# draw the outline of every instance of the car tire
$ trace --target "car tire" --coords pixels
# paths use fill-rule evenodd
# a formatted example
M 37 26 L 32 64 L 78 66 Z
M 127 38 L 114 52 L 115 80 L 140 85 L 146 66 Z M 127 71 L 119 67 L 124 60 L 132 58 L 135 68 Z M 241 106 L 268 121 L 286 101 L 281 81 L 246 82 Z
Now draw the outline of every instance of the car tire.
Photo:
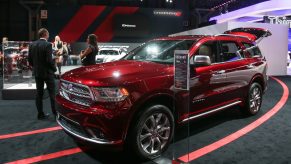
M 243 111 L 245 114 L 250 116 L 255 115 L 259 112 L 261 107 L 262 101 L 262 97 L 263 93 L 262 90 L 262 86 L 258 83 L 255 82 L 250 85 L 250 86 L 247 97 L 245 101 L 245 105 L 243 109 Z
M 163 105 L 154 104 L 156 105 L 150 105 L 146 109 L 139 113 L 137 118 L 133 125 L 133 126 L 129 132 L 129 138 L 128 143 L 132 150 L 141 160 L 145 160 L 154 159 L 160 156 L 168 147 L 173 137 L 174 131 L 174 118 L 172 113 L 168 107 Z

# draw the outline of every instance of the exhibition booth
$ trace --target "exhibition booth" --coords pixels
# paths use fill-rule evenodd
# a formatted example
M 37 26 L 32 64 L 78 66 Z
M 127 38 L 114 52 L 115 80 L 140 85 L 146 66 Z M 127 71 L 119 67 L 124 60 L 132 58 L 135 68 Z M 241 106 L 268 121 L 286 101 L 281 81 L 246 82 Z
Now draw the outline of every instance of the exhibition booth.
M 3 125 L 0 129 L 0 146 L 5 152 L 0 152 L 0 163 L 36 163 L 40 162 L 57 163 L 144 163 L 167 164 L 198 163 L 283 163 L 291 160 L 289 151 L 291 130 L 289 125 L 290 107 L 290 82 L 291 68 L 290 62 L 291 40 L 291 2 L 285 0 L 281 3 L 275 0 L 271 0 L 213 17 L 209 21 L 217 20 L 216 24 L 189 29 L 189 22 L 183 20 L 189 11 L 174 9 L 164 9 L 97 5 L 69 6 L 63 8 L 57 5 L 45 7 L 49 11 L 53 11 L 49 17 L 41 22 L 49 28 L 51 36 L 59 36 L 66 47 L 66 54 L 56 55 L 57 48 L 53 48 L 52 61 L 62 60 L 61 65 L 55 73 L 56 93 L 55 99 L 56 113 L 41 121 L 36 119 L 36 110 L 35 105 L 36 85 L 33 69 L 28 60 L 30 41 L 10 41 L 3 43 L 3 83 L 0 118 Z M 90 46 L 85 42 L 90 32 L 98 35 L 98 52 L 94 56 L 96 65 L 82 66 L 81 52 Z M 50 103 L 46 92 L 43 100 L 44 110 L 50 112 Z M 48 41 L 60 43 L 53 38 Z

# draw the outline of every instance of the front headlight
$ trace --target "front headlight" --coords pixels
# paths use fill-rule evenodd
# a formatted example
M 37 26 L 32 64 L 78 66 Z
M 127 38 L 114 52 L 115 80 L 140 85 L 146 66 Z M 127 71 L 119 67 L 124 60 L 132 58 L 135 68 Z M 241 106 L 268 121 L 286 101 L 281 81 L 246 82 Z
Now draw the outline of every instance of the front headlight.
M 93 87 L 92 90 L 95 100 L 95 101 L 104 102 L 117 102 L 122 101 L 129 95 L 128 91 L 124 88 L 101 88 Z

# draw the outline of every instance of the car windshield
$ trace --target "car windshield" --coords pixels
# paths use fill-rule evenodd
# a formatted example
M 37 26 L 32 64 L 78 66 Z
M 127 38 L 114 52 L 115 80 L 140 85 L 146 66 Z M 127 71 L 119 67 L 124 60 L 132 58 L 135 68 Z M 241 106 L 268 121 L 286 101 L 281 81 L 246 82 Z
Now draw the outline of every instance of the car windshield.
M 118 51 L 114 50 L 100 50 L 99 53 L 99 55 L 119 55 Z
M 129 54 L 123 59 L 128 60 L 147 61 L 160 63 L 169 64 L 173 64 L 174 58 L 174 51 L 177 50 L 189 50 L 196 41 L 197 40 L 155 40 L 149 42 L 142 45 L 130 52 L 129 53 Z

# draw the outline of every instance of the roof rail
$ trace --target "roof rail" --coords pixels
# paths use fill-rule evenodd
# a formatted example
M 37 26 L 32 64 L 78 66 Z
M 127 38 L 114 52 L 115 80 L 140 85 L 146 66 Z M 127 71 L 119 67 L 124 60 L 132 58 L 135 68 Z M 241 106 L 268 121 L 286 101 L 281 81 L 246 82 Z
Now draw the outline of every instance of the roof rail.
M 213 36 L 232 36 L 237 37 L 246 38 L 250 40 L 250 38 L 245 36 L 240 35 L 228 34 L 218 34 Z
M 210 35 L 168 35 L 168 37 L 185 37 L 183 36 L 190 37 L 201 37 L 212 36 Z

